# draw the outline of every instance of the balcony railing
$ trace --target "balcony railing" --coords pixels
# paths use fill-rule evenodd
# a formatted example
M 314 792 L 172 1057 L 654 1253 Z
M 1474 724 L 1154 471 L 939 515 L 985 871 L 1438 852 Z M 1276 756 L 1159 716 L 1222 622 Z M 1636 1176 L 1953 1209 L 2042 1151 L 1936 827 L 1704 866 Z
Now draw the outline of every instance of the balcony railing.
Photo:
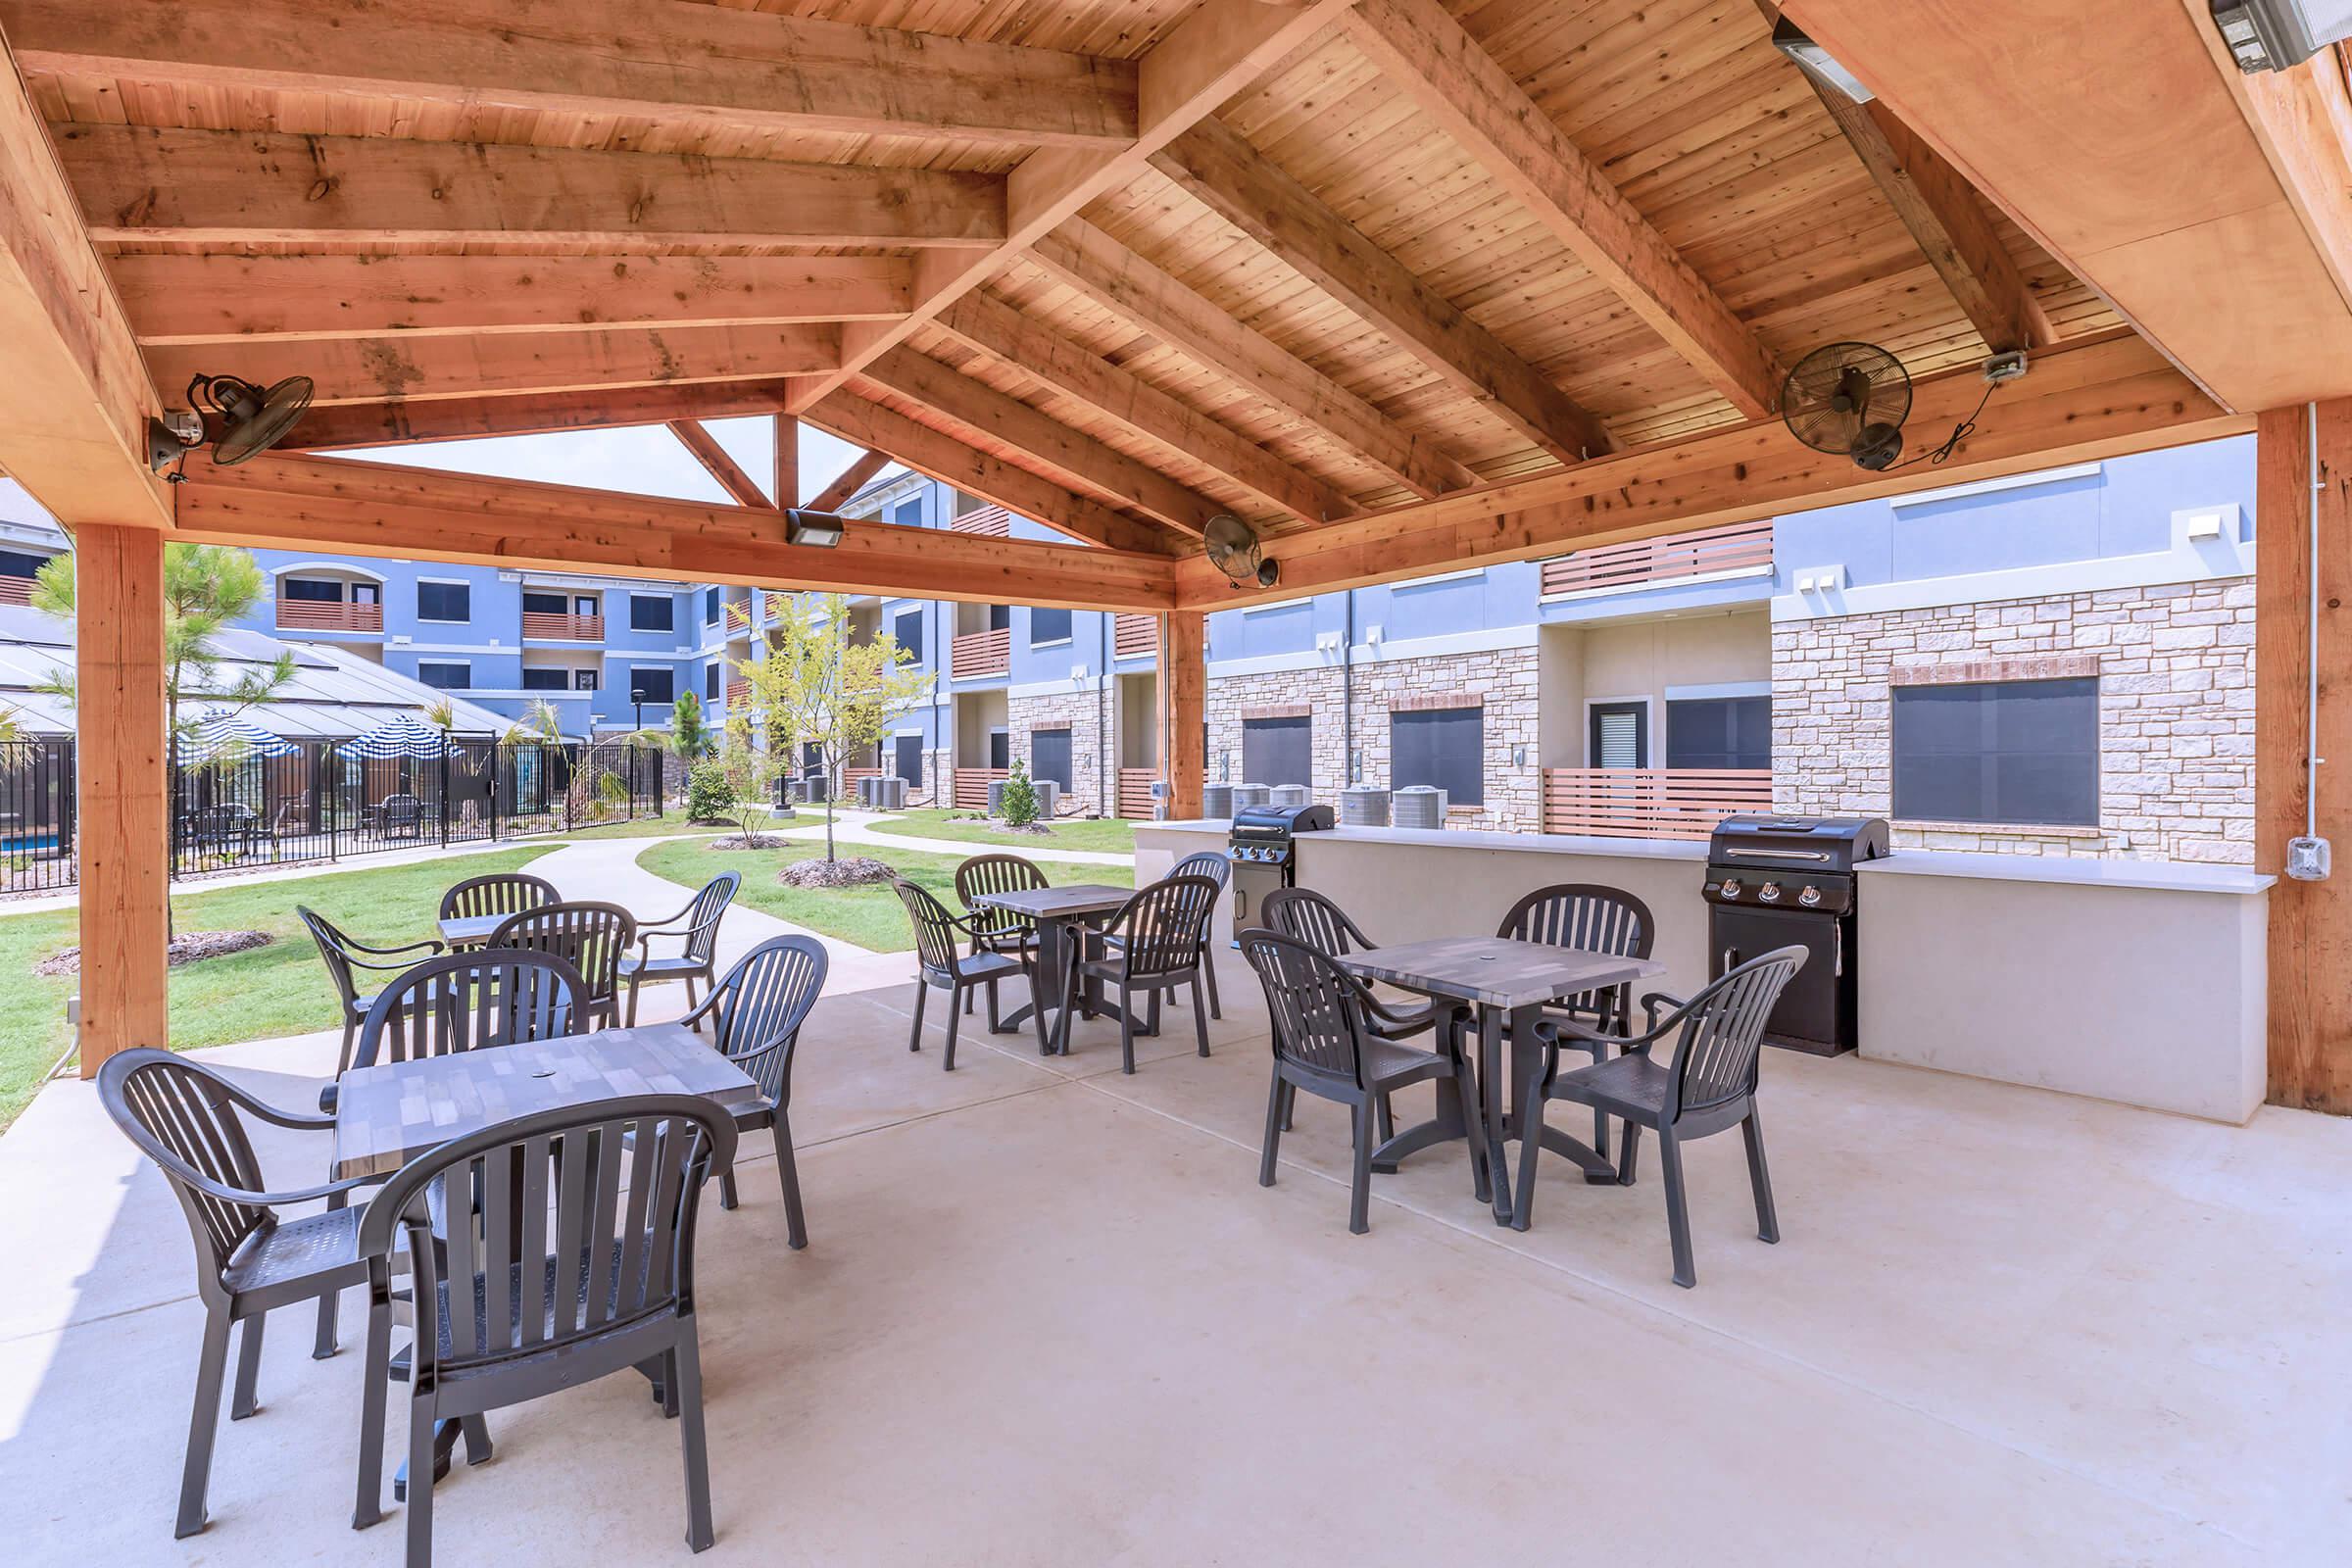
M 749 628 L 752 618 L 748 601 L 729 601 L 725 610 L 725 626 L 729 633 L 739 632 Z
M 1706 840 L 1726 815 L 1771 810 L 1773 794 L 1771 770 L 1547 768 L 1544 770 L 1544 829 L 1546 833 L 1671 840 Z
M 1002 506 L 985 506 L 955 517 L 950 524 L 951 530 L 991 537 L 1009 537 L 1011 514 Z
M 275 626 L 282 630 L 368 632 L 381 633 L 383 627 L 381 604 L 282 599 L 277 602 Z
M 1117 777 L 1117 813 L 1121 818 L 1152 819 L 1156 803 L 1152 792 L 1160 777 L 1159 769 L 1152 767 L 1119 769 Z
M 954 806 L 958 808 L 985 809 L 989 804 L 989 787 L 991 782 L 1007 776 L 1007 770 L 1000 768 L 956 768 L 953 773 Z
M 1542 591 L 1544 596 L 1638 588 L 1671 580 L 1770 568 L 1773 563 L 1773 525 L 1767 520 L 1594 548 L 1543 563 Z
M 0 574 L 0 605 L 24 606 L 28 604 L 34 581 L 31 577 Z
M 952 640 L 950 670 L 953 679 L 965 679 L 1007 674 L 1009 669 L 1009 628 L 958 635 Z
M 601 642 L 604 636 L 603 615 L 525 611 L 522 614 L 522 636 L 527 639 L 536 639 Z
M 1158 617 L 1150 614 L 1122 613 L 1115 616 L 1113 624 L 1113 651 L 1116 660 L 1155 657 L 1158 645 Z
M 749 705 L 751 689 L 748 680 L 730 678 L 725 685 L 725 705 L 728 710 L 733 710 Z

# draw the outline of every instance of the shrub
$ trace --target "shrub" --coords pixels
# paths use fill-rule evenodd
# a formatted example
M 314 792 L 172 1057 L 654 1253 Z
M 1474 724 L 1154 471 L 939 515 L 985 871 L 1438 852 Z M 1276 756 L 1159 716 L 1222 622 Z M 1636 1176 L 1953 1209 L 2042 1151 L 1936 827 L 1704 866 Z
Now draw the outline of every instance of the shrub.
M 688 770 L 686 798 L 686 814 L 691 821 L 710 821 L 730 816 L 734 804 L 734 790 L 723 766 L 715 760 L 706 760 L 694 763 Z
M 1035 823 L 1039 815 L 1039 804 L 1036 793 L 1021 759 L 1013 758 L 1001 796 L 1000 814 L 1005 823 L 1014 827 L 1025 827 Z

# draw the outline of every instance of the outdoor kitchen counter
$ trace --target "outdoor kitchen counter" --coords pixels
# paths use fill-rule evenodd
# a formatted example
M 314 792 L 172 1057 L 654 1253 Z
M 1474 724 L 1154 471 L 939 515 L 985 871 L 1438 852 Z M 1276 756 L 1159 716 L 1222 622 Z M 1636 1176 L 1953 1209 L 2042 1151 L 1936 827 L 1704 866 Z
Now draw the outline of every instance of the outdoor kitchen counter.
M 2265 1091 L 2267 877 L 2236 866 L 1907 851 L 1861 867 L 1858 980 L 1861 1055 L 2237 1123 L 2251 1116 Z M 1634 892 L 1657 917 L 1656 956 L 1667 971 L 1651 988 L 1686 996 L 1707 979 L 1706 910 L 1700 897 L 1704 843 L 1346 826 L 1298 838 L 1298 882 L 1336 899 L 1380 943 L 1492 931 L 1517 897 L 1548 882 L 1592 881 Z M 1183 855 L 1224 846 L 1230 824 L 1220 820 L 1138 823 L 1138 882 L 1161 875 Z M 1218 937 L 1229 938 L 1230 901 L 1219 901 Z

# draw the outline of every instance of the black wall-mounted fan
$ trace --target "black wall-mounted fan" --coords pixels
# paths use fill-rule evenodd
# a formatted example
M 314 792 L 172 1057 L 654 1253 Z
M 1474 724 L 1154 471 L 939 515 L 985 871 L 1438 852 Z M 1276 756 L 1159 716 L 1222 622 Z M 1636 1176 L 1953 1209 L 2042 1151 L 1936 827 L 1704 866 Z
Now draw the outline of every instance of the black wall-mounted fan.
M 1205 557 L 1237 587 L 1273 588 L 1280 581 L 1280 564 L 1264 555 L 1256 532 L 1238 518 L 1222 514 L 1209 519 L 1202 536 Z
M 1885 349 L 1861 342 L 1838 342 L 1807 354 L 1788 373 L 1782 394 L 1782 416 L 1792 435 L 1816 451 L 1850 457 L 1859 467 L 1875 471 L 1890 467 L 1902 451 L 1902 426 L 1911 410 L 1911 381 L 1900 361 Z
M 213 460 L 219 466 L 236 466 L 272 448 L 290 432 L 312 402 L 315 388 L 311 377 L 297 375 L 285 378 L 264 388 L 233 376 L 197 375 L 190 383 L 187 395 L 191 406 L 206 414 L 208 429 L 217 426 Z

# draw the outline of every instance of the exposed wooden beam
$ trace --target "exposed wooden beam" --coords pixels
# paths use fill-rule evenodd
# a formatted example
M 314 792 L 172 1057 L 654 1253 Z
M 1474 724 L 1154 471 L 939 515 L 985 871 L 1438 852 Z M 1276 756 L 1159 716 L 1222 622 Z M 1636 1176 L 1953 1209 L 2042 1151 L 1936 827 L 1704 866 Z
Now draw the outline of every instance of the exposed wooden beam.
M 285 443 L 289 449 L 319 451 L 664 423 L 674 418 L 722 418 L 773 415 L 784 406 L 785 382 L 702 382 L 566 393 L 436 400 L 421 402 L 388 401 L 311 409 Z
M 2235 96 L 2281 187 L 2341 295 L 2352 302 L 2352 50 L 2341 42 L 2286 72 L 2246 74 L 2235 69 L 2234 61 L 2222 61 L 2222 77 Z M 2209 54 L 2219 58 L 2227 52 L 2217 26 L 2206 31 Z M 2208 4 L 2191 4 L 2192 13 L 2200 24 L 2209 16 Z
M 4 43 L 0 43 L 0 466 L 67 523 L 93 522 L 166 527 L 172 514 L 164 483 L 145 462 L 145 423 L 162 406 L 135 347 L 127 320 L 80 220 L 79 207 Z
M 1962 174 L 1905 125 L 1882 101 L 1861 104 L 1806 70 L 1804 78 L 1989 350 L 1995 353 L 2044 347 L 2054 339 L 2050 324 L 1993 225 L 1984 202 Z M 1780 18 L 1778 0 L 1756 0 L 1768 25 Z
M 163 529 L 84 522 L 75 528 L 76 707 L 104 720 L 79 724 L 74 771 L 77 812 L 80 1027 L 78 1043 L 82 1076 L 91 1078 L 108 1057 L 125 1049 L 168 1045 L 167 978 L 170 787 L 167 754 Z
M 1155 612 L 1170 604 L 1170 563 L 1162 556 L 874 525 L 856 526 L 831 549 L 785 544 L 782 517 L 773 512 L 636 497 L 584 488 L 449 474 L 374 464 L 270 454 L 234 468 L 190 465 L 187 482 L 175 487 L 178 537 L 195 541 L 559 570 L 598 570 L 632 576 L 914 597 Z
M 910 264 L 900 258 L 848 257 L 304 255 L 258 256 L 139 254 L 114 257 L 108 269 L 140 342 L 151 346 L 250 340 L 475 334 L 619 327 L 684 328 L 890 318 L 907 311 Z
M 869 451 L 855 460 L 835 480 L 808 502 L 809 510 L 824 512 L 836 511 L 893 462 L 889 453 Z M 862 405 L 845 397 L 835 400 L 833 413 L 845 416 L 860 410 L 874 411 L 874 405 Z
M 1265 498 L 1300 521 L 1315 522 L 1354 514 L 1359 509 L 1341 493 L 1204 414 L 986 293 L 974 291 L 938 317 L 938 324 L 965 343 L 1023 371 L 1151 440 L 1188 456 Z
M 774 505 L 786 508 L 800 507 L 800 422 L 790 415 L 778 414 L 772 421 L 772 456 L 771 474 Z
M 1625 452 L 1560 471 L 1388 510 L 1317 528 L 1278 530 L 1266 548 L 1282 564 L 1282 594 L 1309 593 L 1446 570 L 1539 558 L 1570 548 L 1736 522 L 2243 432 L 2252 419 L 2223 411 L 2143 341 L 2126 333 L 2050 349 L 2027 377 L 1996 392 L 1968 437 L 1945 464 L 1874 473 L 1801 446 L 1777 418 Z M 1911 425 L 1921 431 L 1946 431 L 1978 403 L 1984 384 L 1972 368 L 1925 378 L 1916 387 Z M 1221 609 L 1249 599 L 1200 559 L 1178 563 L 1179 603 Z
M 1349 40 L 1505 189 L 1746 417 L 1761 417 L 1775 410 L 1785 372 L 1754 333 L 1469 32 L 1436 0 L 1360 0 L 1345 21 Z
M 1083 219 L 1074 217 L 1031 246 L 1025 258 L 1078 293 L 1309 425 L 1425 498 L 1479 483 L 1476 473 L 1426 439 L 1407 431 L 1371 405 L 1214 305 Z
M 1201 813 L 1206 753 L 1205 697 L 1206 616 L 1196 611 L 1175 611 L 1162 617 L 1159 665 L 1165 795 L 1170 819 L 1195 819 Z
M 873 402 L 846 393 L 828 399 L 802 417 L 808 423 L 846 441 L 870 448 L 871 468 L 859 477 L 856 466 L 811 505 L 816 510 L 834 510 L 891 461 L 1080 540 L 1146 553 L 1168 553 L 1176 536 L 1128 516 L 1020 466 L 996 458 Z
M 908 349 L 897 349 L 869 366 L 862 374 L 878 385 L 1026 456 L 1055 472 L 1197 537 L 1210 518 L 1228 510 L 1157 470 L 950 367 Z
M 474 111 L 489 108 L 699 128 L 967 138 L 1029 145 L 1124 143 L 1136 130 L 1136 73 L 1132 62 L 663 0 L 422 0 L 395 7 L 320 6 L 317 0 L 118 0 L 96 8 L 71 0 L 0 0 L 0 24 L 29 69 L 210 91 L 363 96 Z
M 1005 227 L 999 241 L 987 250 L 917 258 L 911 314 L 899 322 L 853 329 L 846 337 L 843 370 L 796 384 L 794 410 L 799 413 L 847 383 L 855 373 L 900 345 L 922 323 L 1004 270 L 1024 249 L 1098 197 L 1125 187 L 1143 172 L 1152 154 L 1330 26 L 1354 0 L 1306 0 L 1296 6 L 1273 6 L 1258 0 L 1203 0 L 1138 66 L 1138 135 L 1118 150 L 1043 147 L 1014 169 L 1006 183 Z
M 1431 369 L 1553 457 L 1571 465 L 1610 450 L 1610 439 L 1600 421 L 1292 177 L 1263 159 L 1236 130 L 1207 119 L 1152 158 L 1153 165 L 1213 212 L 1271 252 L 1363 319 L 1417 354 Z
M 2226 406 L 2250 413 L 2297 402 L 2352 395 L 2352 304 L 2233 92 L 2207 6 L 2126 0 L 2075 0 L 2056 8 L 2035 0 L 1916 0 L 1896 8 L 1876 0 L 1787 0 L 1784 9 L 1976 187 Z M 2322 199 L 2340 210 L 2345 196 L 2336 189 Z
M 656 154 L 543 149 L 514 145 L 76 124 L 56 126 L 59 150 L 94 239 L 206 245 L 514 241 L 623 251 L 673 245 L 967 246 L 1002 242 L 1006 182 L 992 175 Z
M 414 337 L 273 341 L 151 348 L 147 363 L 160 385 L 182 386 L 195 373 L 233 373 L 264 386 L 289 373 L 313 376 L 318 405 L 491 396 L 503 393 L 545 393 L 706 381 L 765 380 L 817 371 L 839 364 L 839 328 L 824 323 L 778 327 L 696 328 L 665 332 L 636 328 L 598 332 L 495 334 L 478 338 Z
M 671 420 L 666 426 L 710 476 L 740 506 L 773 510 L 774 505 L 757 483 L 699 421 L 692 420 Z

